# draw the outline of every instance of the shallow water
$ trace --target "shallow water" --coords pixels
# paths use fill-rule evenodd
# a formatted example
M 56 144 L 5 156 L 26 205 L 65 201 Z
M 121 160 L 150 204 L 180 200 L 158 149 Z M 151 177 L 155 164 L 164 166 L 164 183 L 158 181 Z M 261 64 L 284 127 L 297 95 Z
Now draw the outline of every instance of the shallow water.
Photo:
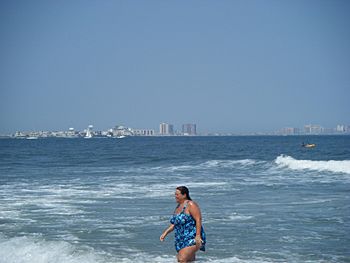
M 188 185 L 192 198 L 198 202 L 202 210 L 203 222 L 207 235 L 207 251 L 197 253 L 198 262 L 350 262 L 350 199 L 350 136 L 274 137 L 257 137 L 133 137 L 122 139 L 50 139 L 28 140 L 2 139 L 0 143 L 0 263 L 23 262 L 103 262 L 175 262 L 174 238 L 171 233 L 164 243 L 159 242 L 159 236 L 167 226 L 175 205 L 174 196 L 175 186 Z M 317 144 L 317 148 L 307 149 L 300 147 L 303 141 Z

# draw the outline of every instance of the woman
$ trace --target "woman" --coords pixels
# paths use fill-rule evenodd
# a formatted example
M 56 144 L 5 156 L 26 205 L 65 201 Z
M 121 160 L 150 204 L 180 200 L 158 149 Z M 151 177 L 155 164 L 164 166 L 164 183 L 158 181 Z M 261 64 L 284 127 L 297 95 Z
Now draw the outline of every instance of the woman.
M 170 226 L 164 231 L 160 237 L 160 241 L 164 241 L 165 237 L 171 232 L 175 229 L 175 246 L 177 253 L 178 251 L 177 258 L 178 262 L 184 263 L 194 261 L 195 259 L 195 253 L 199 250 L 205 251 L 206 236 L 204 230 L 202 226 L 200 208 L 190 197 L 188 188 L 184 186 L 176 187 L 175 195 L 175 199 L 178 204 L 170 221 Z

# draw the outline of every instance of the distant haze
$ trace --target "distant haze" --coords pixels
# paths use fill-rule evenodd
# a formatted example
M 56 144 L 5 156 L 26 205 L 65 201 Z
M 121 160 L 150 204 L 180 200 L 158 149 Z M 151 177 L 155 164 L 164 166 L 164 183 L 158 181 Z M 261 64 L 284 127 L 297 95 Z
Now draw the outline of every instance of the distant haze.
M 135 128 L 145 128 L 158 129 L 160 122 L 172 123 L 179 130 L 184 123 L 196 123 L 199 132 L 235 132 L 270 131 L 285 127 L 301 127 L 305 124 L 317 124 L 332 128 L 339 124 L 350 124 L 350 1 L 202 1 L 35 1 L 0 1 L 0 133 L 13 132 L 17 130 L 67 130 L 71 127 L 82 130 L 92 123 L 96 129 L 107 129 L 119 124 Z

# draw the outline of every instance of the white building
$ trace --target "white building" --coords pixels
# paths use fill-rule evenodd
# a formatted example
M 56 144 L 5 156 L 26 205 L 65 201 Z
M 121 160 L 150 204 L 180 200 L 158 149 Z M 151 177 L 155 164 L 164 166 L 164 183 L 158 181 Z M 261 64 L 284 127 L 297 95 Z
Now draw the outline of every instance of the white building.
M 286 127 L 282 129 L 281 128 L 280 134 L 283 135 L 296 135 L 300 133 L 298 128 L 290 127 Z
M 135 136 L 153 136 L 155 135 L 155 131 L 152 129 L 134 129 L 133 131 Z
M 324 128 L 319 125 L 315 125 L 309 124 L 311 125 L 305 125 L 304 128 L 304 132 L 307 134 L 319 134 L 323 133 L 324 129 Z
M 345 125 L 337 125 L 336 130 L 336 132 L 343 133 L 347 131 L 345 130 L 347 130 Z
M 173 135 L 174 133 L 173 125 L 171 124 L 165 123 L 161 123 L 160 126 L 159 134 L 162 135 Z

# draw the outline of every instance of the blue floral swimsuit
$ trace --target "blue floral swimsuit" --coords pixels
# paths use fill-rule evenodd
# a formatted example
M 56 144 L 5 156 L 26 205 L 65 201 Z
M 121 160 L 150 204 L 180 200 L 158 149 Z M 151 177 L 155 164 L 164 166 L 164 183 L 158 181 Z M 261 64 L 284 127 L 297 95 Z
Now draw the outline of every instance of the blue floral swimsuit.
M 183 248 L 195 245 L 196 227 L 196 223 L 192 215 L 188 214 L 184 212 L 187 206 L 188 202 L 186 202 L 181 213 L 177 214 L 174 213 L 170 220 L 170 223 L 174 225 L 175 235 L 175 248 L 177 252 Z M 206 237 L 204 230 L 202 225 L 201 232 L 201 238 L 203 242 L 200 248 L 200 250 L 205 251 Z

